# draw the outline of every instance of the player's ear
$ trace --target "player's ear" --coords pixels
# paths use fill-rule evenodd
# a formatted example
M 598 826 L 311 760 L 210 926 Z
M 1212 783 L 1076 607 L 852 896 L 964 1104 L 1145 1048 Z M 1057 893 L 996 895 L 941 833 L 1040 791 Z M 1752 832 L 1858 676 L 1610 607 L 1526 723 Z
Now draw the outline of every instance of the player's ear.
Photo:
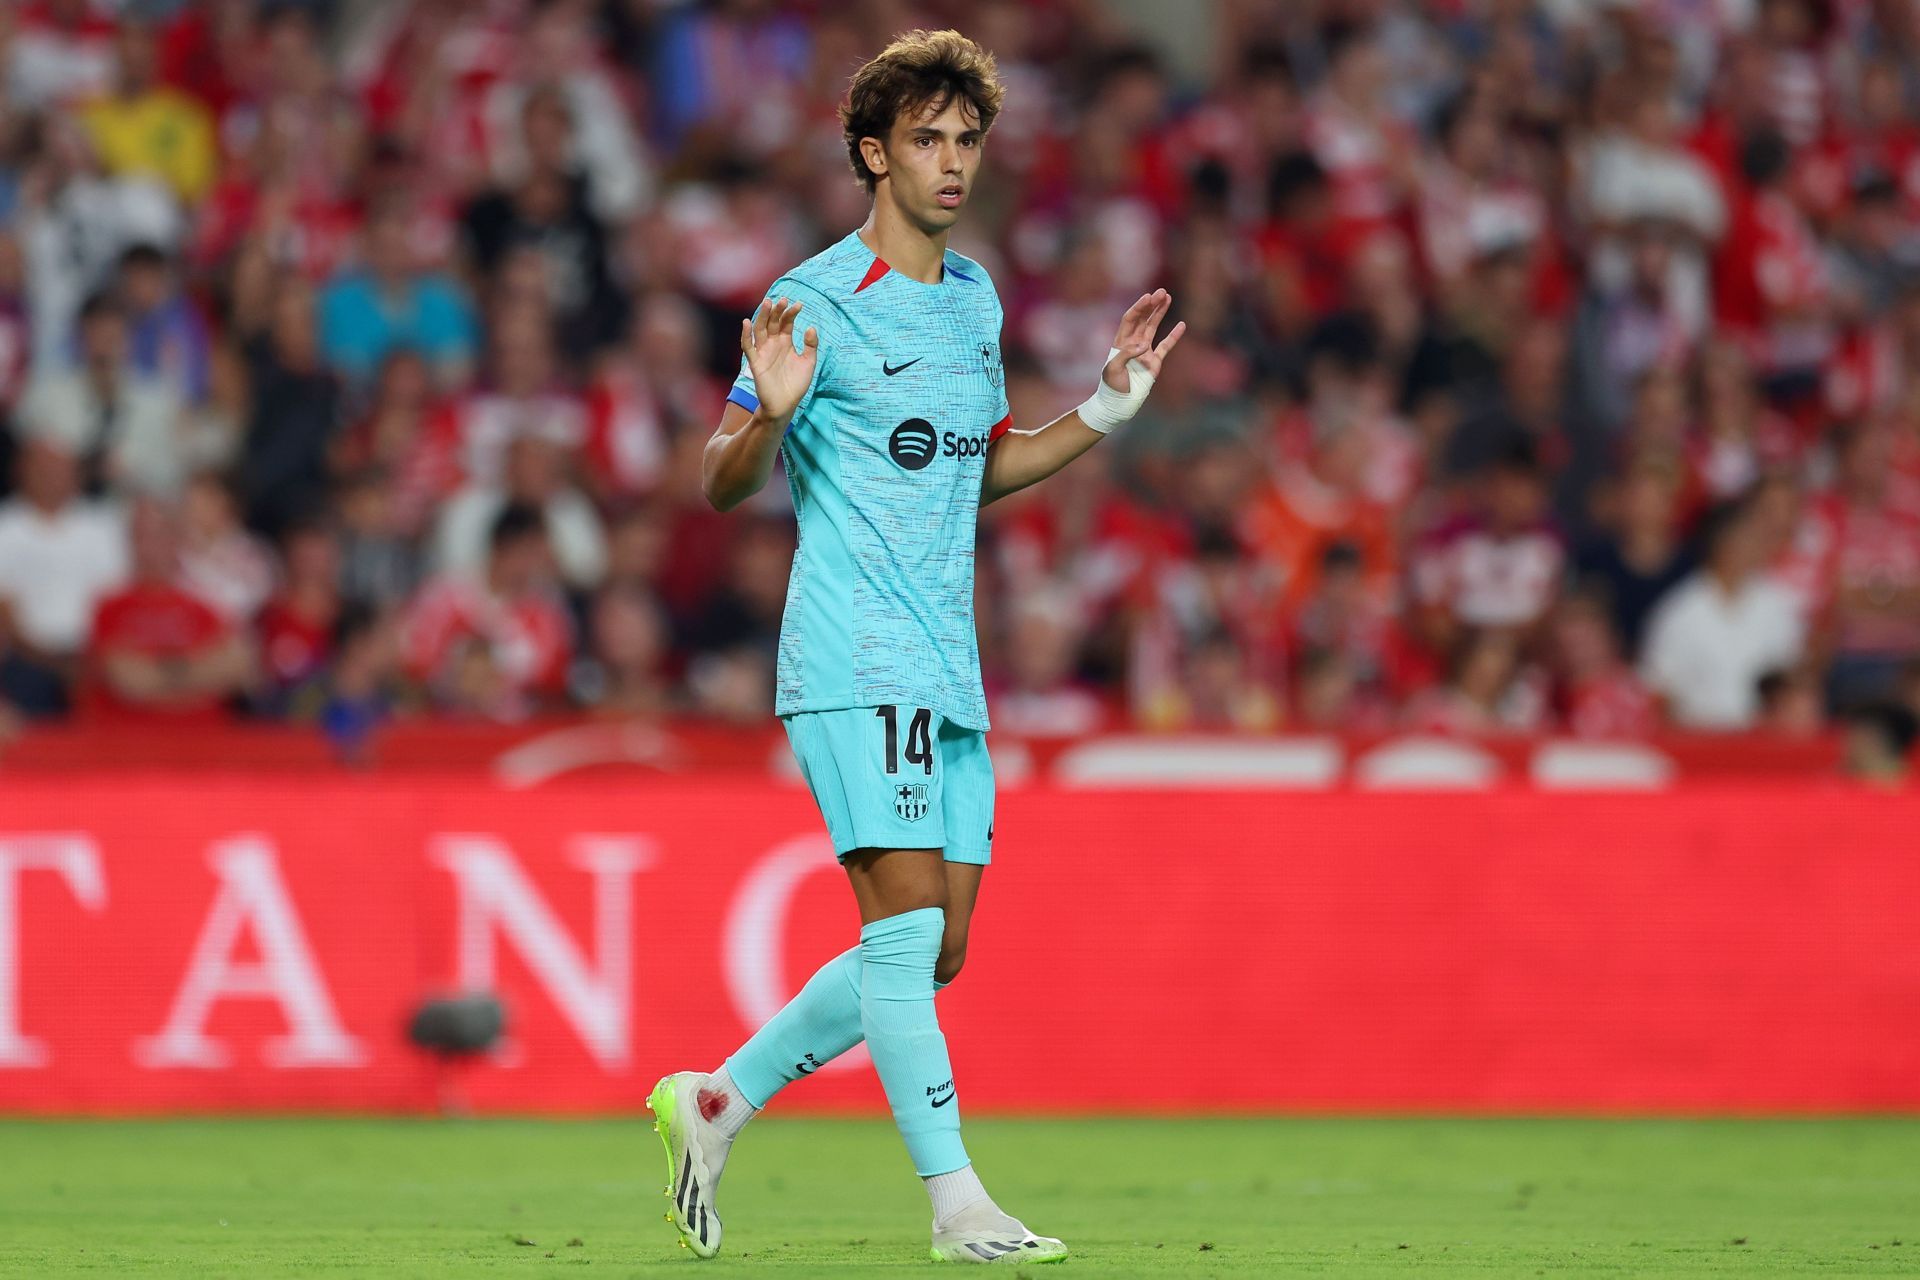
M 859 145 L 862 157 L 868 168 L 877 178 L 887 176 L 888 166 L 884 145 L 880 139 L 870 136 L 859 139 Z

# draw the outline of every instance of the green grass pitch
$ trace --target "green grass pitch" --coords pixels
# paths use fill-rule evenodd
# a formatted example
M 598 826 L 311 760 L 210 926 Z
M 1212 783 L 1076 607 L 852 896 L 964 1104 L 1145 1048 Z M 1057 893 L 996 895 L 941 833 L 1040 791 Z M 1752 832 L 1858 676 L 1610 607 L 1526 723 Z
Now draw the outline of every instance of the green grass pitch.
M 1303 1119 L 970 1120 L 967 1141 L 996 1196 L 1041 1232 L 1063 1236 L 1077 1252 L 1063 1267 L 1016 1269 L 1032 1276 L 1556 1275 L 1920 1275 L 1920 1119 L 1753 1120 Z M 446 1276 L 490 1273 L 692 1277 L 926 1275 L 927 1203 L 884 1121 L 767 1119 L 744 1134 L 721 1190 L 729 1252 L 710 1264 L 683 1253 L 662 1216 L 663 1154 L 644 1121 L 285 1119 L 110 1122 L 0 1121 L 0 1275 Z

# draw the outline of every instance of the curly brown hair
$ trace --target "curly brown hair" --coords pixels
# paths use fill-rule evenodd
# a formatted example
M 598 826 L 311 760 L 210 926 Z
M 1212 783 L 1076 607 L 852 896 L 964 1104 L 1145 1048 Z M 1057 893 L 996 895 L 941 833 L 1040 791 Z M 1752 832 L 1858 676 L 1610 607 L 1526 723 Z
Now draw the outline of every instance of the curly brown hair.
M 853 75 L 847 99 L 839 112 L 853 173 L 871 195 L 879 179 L 861 156 L 860 140 L 869 136 L 884 141 L 895 123 L 904 115 L 917 114 L 929 105 L 940 111 L 956 98 L 964 99 L 977 113 L 981 133 L 987 132 L 1001 109 L 1004 93 L 993 54 L 957 31 L 916 29 L 901 35 Z

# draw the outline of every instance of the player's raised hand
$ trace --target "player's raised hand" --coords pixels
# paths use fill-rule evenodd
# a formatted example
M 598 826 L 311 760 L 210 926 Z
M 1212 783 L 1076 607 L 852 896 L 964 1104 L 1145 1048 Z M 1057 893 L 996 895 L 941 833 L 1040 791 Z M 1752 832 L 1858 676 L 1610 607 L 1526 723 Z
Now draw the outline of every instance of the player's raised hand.
M 818 341 L 816 329 L 808 326 L 803 335 L 804 348 L 797 350 L 793 340 L 795 320 L 804 305 L 784 298 L 764 300 L 752 319 L 742 321 L 741 346 L 752 373 L 762 416 L 782 423 L 791 418 L 810 383 L 817 365 Z
M 1126 365 L 1129 360 L 1138 359 L 1151 375 L 1157 379 L 1165 357 L 1171 352 L 1185 332 L 1185 321 L 1176 324 L 1156 346 L 1154 337 L 1171 304 L 1171 296 L 1165 289 L 1158 289 L 1137 300 L 1123 316 L 1112 345 L 1116 352 L 1103 369 L 1103 381 L 1116 392 L 1127 393 L 1130 389 L 1130 380 Z

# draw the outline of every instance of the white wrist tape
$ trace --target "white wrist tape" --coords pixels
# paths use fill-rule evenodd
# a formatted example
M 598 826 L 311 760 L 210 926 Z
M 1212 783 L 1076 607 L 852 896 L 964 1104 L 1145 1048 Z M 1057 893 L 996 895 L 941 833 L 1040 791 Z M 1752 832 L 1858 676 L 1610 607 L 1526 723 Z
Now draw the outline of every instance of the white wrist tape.
M 1138 359 L 1129 359 L 1126 364 L 1130 387 L 1126 392 L 1114 391 L 1101 376 L 1093 395 L 1076 409 L 1077 414 L 1088 427 L 1104 435 L 1132 418 L 1144 403 L 1153 385 L 1154 377 Z M 1111 347 L 1107 358 L 1109 362 L 1120 350 Z

